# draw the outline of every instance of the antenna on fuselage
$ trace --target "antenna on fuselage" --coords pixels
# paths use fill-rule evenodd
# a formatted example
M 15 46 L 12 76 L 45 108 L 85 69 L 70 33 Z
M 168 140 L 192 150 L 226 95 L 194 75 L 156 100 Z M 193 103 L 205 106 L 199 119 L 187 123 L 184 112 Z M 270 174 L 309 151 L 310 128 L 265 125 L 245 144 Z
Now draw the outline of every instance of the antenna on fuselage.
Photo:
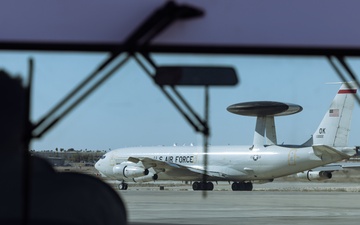
M 294 114 L 299 112 L 303 109 L 300 105 L 270 101 L 255 101 L 253 102 L 247 102 L 230 105 L 227 109 L 230 112 L 238 115 L 249 116 L 253 116 L 257 117 L 255 129 L 254 136 L 253 144 L 250 150 L 256 149 L 256 147 L 266 145 L 277 145 L 277 140 L 275 122 L 275 116 L 282 116 Z

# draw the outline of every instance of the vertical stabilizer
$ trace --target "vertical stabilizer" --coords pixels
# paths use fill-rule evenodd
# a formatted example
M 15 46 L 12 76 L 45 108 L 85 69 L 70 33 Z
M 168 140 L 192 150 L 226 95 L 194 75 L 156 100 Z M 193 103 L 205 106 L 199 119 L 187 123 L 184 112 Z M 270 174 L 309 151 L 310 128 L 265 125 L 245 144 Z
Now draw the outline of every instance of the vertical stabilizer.
M 356 83 L 351 82 L 347 83 L 343 83 L 331 104 L 330 107 L 326 113 L 319 126 L 309 141 L 304 144 L 306 145 L 326 145 L 334 147 L 342 147 L 347 146 L 353 109 L 354 109 L 355 95 L 357 91 L 355 84 Z

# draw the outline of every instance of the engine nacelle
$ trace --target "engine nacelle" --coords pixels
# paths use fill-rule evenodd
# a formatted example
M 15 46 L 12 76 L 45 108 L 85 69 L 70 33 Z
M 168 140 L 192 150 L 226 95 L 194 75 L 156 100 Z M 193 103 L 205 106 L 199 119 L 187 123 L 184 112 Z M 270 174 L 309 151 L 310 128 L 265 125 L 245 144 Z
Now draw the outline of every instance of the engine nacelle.
M 139 177 L 133 179 L 135 183 L 136 182 L 145 182 L 154 181 L 158 179 L 158 175 L 156 174 L 150 173 L 145 176 Z
M 332 173 L 329 171 L 303 171 L 305 172 L 297 173 L 297 177 L 302 179 L 306 179 L 310 181 L 320 181 L 330 179 L 332 178 Z
M 135 164 L 132 165 L 127 163 L 125 164 L 122 163 L 113 167 L 113 173 L 121 177 L 128 178 L 133 178 L 145 176 L 149 174 L 149 170 L 144 168 L 145 167 L 138 166 Z

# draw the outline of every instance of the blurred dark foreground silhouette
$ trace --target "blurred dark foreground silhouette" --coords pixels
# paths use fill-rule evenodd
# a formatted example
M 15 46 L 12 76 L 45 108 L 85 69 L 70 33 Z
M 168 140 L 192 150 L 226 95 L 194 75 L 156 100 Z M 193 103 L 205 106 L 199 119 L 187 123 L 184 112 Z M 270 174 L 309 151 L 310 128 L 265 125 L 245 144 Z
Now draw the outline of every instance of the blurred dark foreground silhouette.
M 2 180 L 0 188 L 0 224 L 85 224 L 104 225 L 127 224 L 127 213 L 123 202 L 118 194 L 108 185 L 95 177 L 88 175 L 76 173 L 57 173 L 48 162 L 36 156 L 27 157 L 24 151 L 28 151 L 27 135 L 29 135 L 26 124 L 29 124 L 26 97 L 26 90 L 22 84 L 22 80 L 18 78 L 12 78 L 4 71 L 0 69 L 0 151 L 2 158 L 0 165 L 0 173 Z M 26 176 L 30 177 L 29 178 L 26 186 Z M 28 218 L 24 222 L 24 214 Z M 23 207 L 27 201 L 28 207 Z M 27 214 L 23 212 L 27 210 Z

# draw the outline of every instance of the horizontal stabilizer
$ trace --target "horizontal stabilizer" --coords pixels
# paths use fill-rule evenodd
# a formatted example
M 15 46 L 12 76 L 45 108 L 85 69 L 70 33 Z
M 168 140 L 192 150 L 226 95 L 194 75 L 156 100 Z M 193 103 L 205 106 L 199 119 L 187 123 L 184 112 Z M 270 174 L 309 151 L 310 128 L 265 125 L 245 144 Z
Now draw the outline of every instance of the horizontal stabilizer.
M 352 156 L 347 154 L 346 154 L 335 149 L 329 146 L 323 145 L 314 145 L 312 147 L 315 154 L 317 156 L 323 160 L 321 161 L 332 161 L 332 162 L 341 160 L 346 159 L 348 159 Z

